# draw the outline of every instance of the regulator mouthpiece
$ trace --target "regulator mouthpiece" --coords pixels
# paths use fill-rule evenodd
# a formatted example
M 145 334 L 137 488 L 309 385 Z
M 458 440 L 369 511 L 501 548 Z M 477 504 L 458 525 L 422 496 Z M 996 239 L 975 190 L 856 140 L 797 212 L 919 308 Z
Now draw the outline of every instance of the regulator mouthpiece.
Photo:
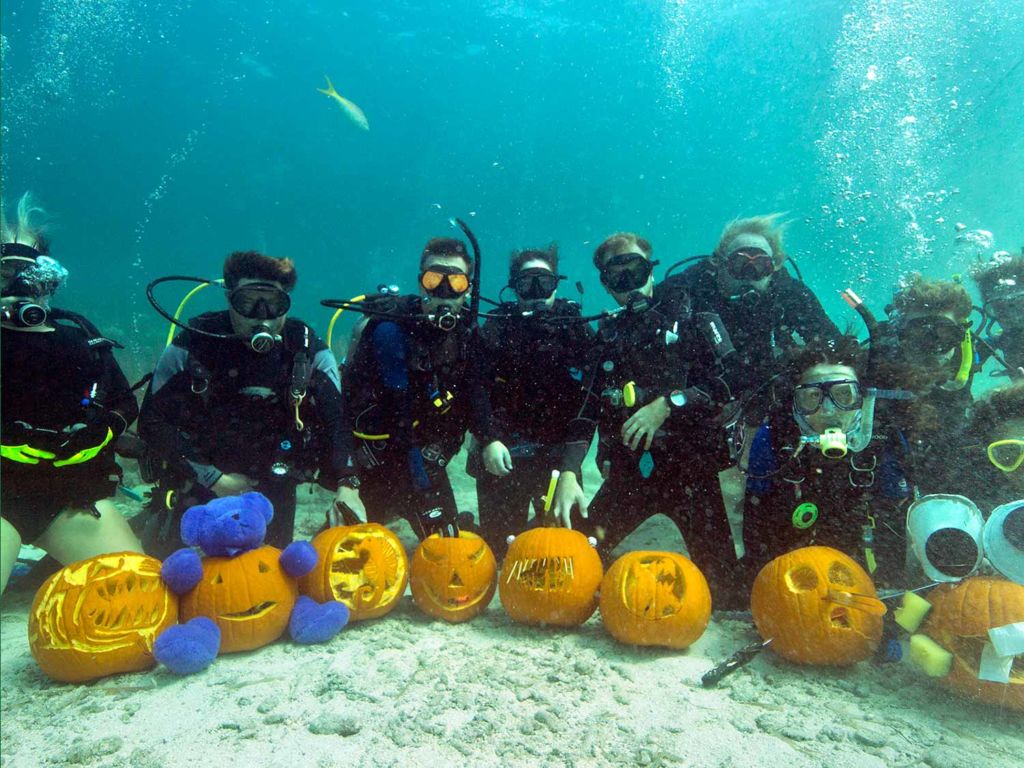
M 817 444 L 822 454 L 828 459 L 840 459 L 846 457 L 848 450 L 848 441 L 846 433 L 841 428 L 831 428 L 824 431 L 821 435 L 803 436 L 800 440 L 805 444 Z
M 429 316 L 434 325 L 440 330 L 445 332 L 449 332 L 455 329 L 459 321 L 459 316 L 450 305 L 440 305 L 434 313 Z
M 0 312 L 0 321 L 12 325 L 26 328 L 42 326 L 48 318 L 48 312 L 44 306 L 30 301 L 19 301 L 4 307 Z
M 277 343 L 281 341 L 281 337 L 270 332 L 269 326 L 259 326 L 250 338 L 250 346 L 253 351 L 259 354 L 265 354 L 271 351 Z

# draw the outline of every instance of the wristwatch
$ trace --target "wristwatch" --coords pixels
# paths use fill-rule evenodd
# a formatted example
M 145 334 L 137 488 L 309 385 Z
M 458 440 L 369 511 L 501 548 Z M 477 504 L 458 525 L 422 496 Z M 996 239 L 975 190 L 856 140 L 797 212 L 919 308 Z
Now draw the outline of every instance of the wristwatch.
M 358 476 L 354 475 L 342 476 L 338 481 L 338 488 L 346 487 L 354 490 L 358 490 L 361 484 Z
M 687 403 L 687 398 L 684 390 L 674 389 L 667 393 L 666 398 L 669 404 L 673 408 L 683 408 Z

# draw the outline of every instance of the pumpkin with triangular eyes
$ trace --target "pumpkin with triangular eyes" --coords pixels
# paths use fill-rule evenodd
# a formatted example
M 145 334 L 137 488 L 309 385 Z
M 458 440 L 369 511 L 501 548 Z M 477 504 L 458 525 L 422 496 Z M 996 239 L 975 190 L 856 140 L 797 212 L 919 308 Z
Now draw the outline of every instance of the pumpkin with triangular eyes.
M 485 610 L 495 593 L 497 581 L 497 565 L 491 549 L 481 537 L 468 531 L 460 531 L 459 537 L 441 537 L 435 534 L 423 540 L 412 557 L 410 565 L 410 582 L 413 598 L 419 608 L 430 616 L 454 623 L 467 621 Z
M 153 645 L 158 635 L 178 622 L 178 597 L 161 581 L 161 561 L 139 553 L 123 552 L 96 556 L 66 566 L 50 576 L 37 591 L 29 615 L 29 647 L 42 671 L 52 678 L 64 682 L 82 682 L 114 674 L 141 670 L 154 666 Z
M 207 557 L 202 560 L 203 578 L 194 589 L 181 597 L 180 614 L 183 623 L 196 616 L 205 616 L 213 620 L 221 630 L 221 653 L 256 649 L 277 639 L 286 631 L 298 594 L 297 581 L 287 574 L 280 564 L 281 550 L 270 546 L 263 546 L 232 557 Z
M 882 634 L 882 619 L 887 607 L 878 599 L 871 577 L 850 556 L 829 547 L 813 546 L 797 549 L 776 558 L 764 566 L 755 579 L 751 597 L 751 610 L 757 630 L 763 639 L 770 640 L 774 652 L 795 663 L 818 665 L 848 665 L 869 658 L 879 646 Z
M 310 542 L 320 557 L 317 566 L 298 581 L 300 591 L 318 601 L 336 600 L 349 606 L 352 621 L 381 617 L 393 610 L 404 593 L 409 579 L 408 560 L 401 542 L 395 534 L 380 524 L 369 523 L 350 526 L 335 526 L 321 532 Z
M 624 554 L 609 569 L 602 580 L 600 592 L 600 609 L 605 628 L 620 642 L 637 645 L 665 647 L 683 649 L 695 642 L 705 631 L 712 612 L 711 596 L 707 582 L 700 570 L 685 556 L 673 552 L 637 551 Z

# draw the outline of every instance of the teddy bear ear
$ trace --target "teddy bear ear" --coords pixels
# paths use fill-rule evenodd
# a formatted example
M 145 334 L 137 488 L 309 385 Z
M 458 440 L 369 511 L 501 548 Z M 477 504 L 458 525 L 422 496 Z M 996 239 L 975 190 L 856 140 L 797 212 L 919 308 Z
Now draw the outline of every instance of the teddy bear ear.
M 205 505 L 196 505 L 188 509 L 184 514 L 181 521 L 181 536 L 183 543 L 189 546 L 193 546 L 198 545 L 204 520 L 208 514 Z
M 258 492 L 247 492 L 240 497 L 248 508 L 261 514 L 264 518 L 265 522 L 269 524 L 273 517 L 273 505 L 267 497 Z

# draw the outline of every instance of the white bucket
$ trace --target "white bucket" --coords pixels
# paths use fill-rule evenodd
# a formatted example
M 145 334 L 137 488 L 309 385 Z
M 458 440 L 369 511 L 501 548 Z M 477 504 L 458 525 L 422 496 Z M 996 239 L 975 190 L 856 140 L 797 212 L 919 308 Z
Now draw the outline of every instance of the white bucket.
M 1024 498 L 997 507 L 992 513 L 985 526 L 982 538 L 986 557 L 993 567 L 1010 580 L 1020 584 L 1024 583 L 1024 542 L 1013 542 L 1007 539 L 1003 525 L 1012 513 L 1015 526 L 1024 526 Z
M 925 573 L 932 581 L 943 582 L 958 581 L 977 570 L 983 557 L 982 540 L 984 521 L 982 513 L 974 503 L 965 497 L 957 495 L 935 494 L 920 498 L 909 507 L 907 519 L 907 530 L 912 550 L 920 562 Z M 942 570 L 929 560 L 926 549 L 928 540 L 937 533 L 949 529 L 962 531 L 975 542 L 976 558 L 968 573 L 951 574 Z

